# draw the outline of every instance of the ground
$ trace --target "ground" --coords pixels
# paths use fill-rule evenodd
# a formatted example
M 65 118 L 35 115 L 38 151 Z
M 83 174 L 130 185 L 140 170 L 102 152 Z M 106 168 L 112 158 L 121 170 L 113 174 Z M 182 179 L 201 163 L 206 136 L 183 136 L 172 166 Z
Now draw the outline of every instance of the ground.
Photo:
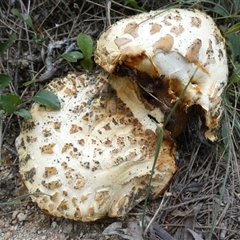
M 224 141 L 220 138 L 218 142 L 214 144 L 203 143 L 199 140 L 195 131 L 190 128 L 177 139 L 179 154 L 177 159 L 178 171 L 164 193 L 155 201 L 148 201 L 145 220 L 143 228 L 138 225 L 142 223 L 143 203 L 137 206 L 123 219 L 106 219 L 92 223 L 82 223 L 46 215 L 30 200 L 18 174 L 18 157 L 15 145 L 15 139 L 19 133 L 23 119 L 14 115 L 2 115 L 1 120 L 2 143 L 1 152 L 0 179 L 0 239 L 8 240 L 33 239 L 49 239 L 53 240 L 68 239 L 138 239 L 144 228 L 146 232 L 145 239 L 229 239 L 233 240 L 240 239 L 240 178 L 239 174 L 240 154 L 240 138 L 236 131 L 230 133 L 231 137 Z M 0 24 L 0 40 L 6 40 L 10 34 L 15 33 L 17 38 L 13 45 L 5 51 L 0 59 L 0 71 L 13 77 L 13 81 L 8 90 L 21 96 L 26 109 L 32 104 L 28 99 L 55 76 L 63 76 L 70 71 L 86 72 L 79 62 L 75 63 L 59 60 L 52 67 L 45 62 L 51 57 L 55 58 L 64 52 L 74 42 L 77 35 L 82 32 L 90 35 L 95 42 L 100 33 L 107 28 L 109 21 L 114 22 L 128 15 L 135 14 L 141 11 L 130 5 L 126 5 L 121 1 L 111 2 L 93 1 L 71 1 L 67 4 L 63 1 L 20 1 L 10 1 L 0 2 L 1 19 Z M 160 4 L 153 1 L 138 1 L 139 5 L 148 10 L 161 7 L 170 2 L 162 0 Z M 13 14 L 11 9 L 16 9 L 21 13 L 25 13 L 24 18 L 31 17 L 35 29 L 30 28 L 20 17 Z M 228 111 L 226 110 L 222 125 L 222 138 L 229 130 Z M 38 79 L 35 83 L 26 87 L 22 84 L 33 79 Z M 226 109 L 231 108 L 235 102 L 226 102 Z M 94 66 L 94 71 L 99 71 L 99 67 Z M 170 1 L 172 5 L 180 1 Z M 131 229 L 133 223 L 136 233 Z M 223 1 L 214 1 L 219 5 Z M 149 222 L 151 222 L 150 227 L 146 229 Z M 193 7 L 201 8 L 200 4 Z

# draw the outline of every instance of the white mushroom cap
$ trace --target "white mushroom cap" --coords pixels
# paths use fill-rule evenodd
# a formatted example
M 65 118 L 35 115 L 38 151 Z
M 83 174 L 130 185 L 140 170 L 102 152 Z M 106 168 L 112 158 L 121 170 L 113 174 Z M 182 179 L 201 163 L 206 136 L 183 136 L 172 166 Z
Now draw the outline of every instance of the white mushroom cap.
M 100 75 L 96 79 L 82 75 L 71 74 L 64 78 L 51 81 L 47 88 L 56 94 L 61 102 L 61 111 L 52 111 L 38 104 L 34 104 L 31 110 L 33 119 L 25 122 L 16 143 L 18 150 L 20 162 L 20 171 L 21 177 L 30 193 L 39 193 L 31 197 L 39 207 L 51 215 L 83 221 L 93 221 L 103 217 L 111 217 L 124 216 L 129 210 L 146 197 L 146 189 L 149 179 L 154 159 L 157 139 L 156 132 L 157 125 L 148 116 L 152 116 L 160 122 L 164 119 L 160 110 L 148 104 L 144 105 L 144 100 L 139 98 L 136 84 L 129 79 L 113 76 Z M 174 158 L 175 151 L 175 144 L 166 131 L 160 155 L 156 165 L 151 186 L 152 197 L 155 198 L 165 188 L 177 169 Z M 107 81 L 113 81 L 116 92 Z M 134 111 L 129 110 L 134 104 Z M 124 99 L 125 103 L 119 99 Z
M 127 75 L 131 70 L 133 75 L 135 75 L 135 81 L 139 82 L 146 88 L 152 85 L 158 86 L 159 82 L 164 84 L 164 88 L 172 103 L 176 101 L 187 84 L 191 79 L 191 82 L 181 102 L 181 108 L 186 112 L 192 105 L 200 105 L 203 111 L 204 124 L 207 129 L 205 131 L 205 137 L 213 142 L 216 138 L 215 131 L 218 127 L 221 114 L 221 96 L 223 89 L 227 82 L 228 70 L 227 60 L 224 40 L 219 30 L 211 17 L 197 10 L 173 9 L 165 9 L 144 13 L 118 21 L 113 25 L 99 38 L 96 51 L 96 62 L 107 71 L 110 73 L 120 73 L 128 69 Z M 154 94 L 159 100 L 163 99 L 161 90 L 159 95 L 156 88 Z M 150 76 L 142 79 L 140 72 Z

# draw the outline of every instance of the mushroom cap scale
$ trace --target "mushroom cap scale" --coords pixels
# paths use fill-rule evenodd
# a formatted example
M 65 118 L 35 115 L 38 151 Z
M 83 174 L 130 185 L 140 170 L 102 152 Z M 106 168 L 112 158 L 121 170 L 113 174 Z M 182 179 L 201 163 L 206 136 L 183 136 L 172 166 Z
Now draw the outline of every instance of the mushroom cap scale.
M 161 123 L 163 116 L 160 110 L 154 107 L 147 109 L 139 98 L 135 84 L 128 78 L 123 78 L 102 74 L 96 78 L 83 75 L 68 74 L 65 78 L 52 80 L 45 88 L 55 93 L 61 102 L 61 111 L 50 110 L 36 103 L 31 109 L 33 119 L 25 122 L 16 143 L 19 155 L 21 177 L 30 193 L 40 193 L 31 197 L 37 203 L 39 207 L 49 214 L 59 217 L 64 217 L 81 221 L 93 221 L 105 217 L 117 217 L 126 215 L 134 206 L 146 197 L 146 189 L 150 176 L 154 158 L 157 138 L 156 131 L 157 125 L 148 116 L 152 115 Z M 156 198 L 165 188 L 177 169 L 174 158 L 176 147 L 169 134 L 165 132 L 161 150 L 155 169 L 151 186 L 152 197 Z M 114 81 L 116 91 L 108 82 L 110 78 L 113 82 L 114 77 L 120 81 Z M 121 86 L 133 89 L 131 97 Z M 131 112 L 132 101 L 135 105 L 135 110 Z M 129 105 L 124 103 L 121 98 L 125 99 Z M 117 86 L 116 82 L 122 83 Z
M 215 131 L 218 127 L 222 112 L 221 103 L 221 95 L 227 82 L 228 72 L 227 60 L 224 39 L 212 18 L 204 13 L 197 10 L 175 9 L 166 9 L 144 13 L 120 20 L 114 24 L 104 33 L 100 37 L 98 41 L 95 57 L 97 63 L 107 71 L 111 73 L 118 73 L 122 74 L 123 69 L 128 69 L 127 73 L 132 70 L 132 75 L 137 74 L 134 80 L 140 82 L 139 72 L 149 76 L 140 81 L 145 83 L 146 89 L 149 84 L 156 85 L 160 82 L 164 82 L 166 89 L 173 102 L 177 100 L 185 87 L 191 81 L 181 102 L 181 108 L 186 112 L 192 105 L 199 105 L 203 110 L 204 123 L 206 126 L 205 137 L 212 141 L 216 139 Z M 160 99 L 156 91 L 154 94 Z

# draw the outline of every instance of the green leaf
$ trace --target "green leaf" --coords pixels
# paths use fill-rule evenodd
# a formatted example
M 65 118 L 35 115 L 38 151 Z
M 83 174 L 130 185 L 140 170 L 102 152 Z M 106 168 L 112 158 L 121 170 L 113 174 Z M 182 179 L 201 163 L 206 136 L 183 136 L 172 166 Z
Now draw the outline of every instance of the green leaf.
M 82 59 L 84 57 L 83 54 L 77 51 L 74 51 L 61 55 L 61 57 L 70 62 L 77 62 L 78 59 Z
M 8 93 L 6 94 L 4 94 L 0 96 L 0 109 L 1 109 L 8 113 L 13 113 L 16 109 L 17 106 L 20 102 L 21 101 L 19 96 L 14 94 Z
M 13 10 L 12 8 L 12 14 L 16 16 L 20 19 L 24 21 L 24 19 L 22 15 L 18 10 L 14 8 Z
M 93 61 L 90 59 L 86 58 L 81 61 L 81 65 L 82 65 L 84 69 L 91 70 L 92 70 L 93 66 Z
M 136 9 L 140 10 L 145 11 L 145 9 L 141 7 L 139 7 L 137 2 L 134 0 L 125 0 L 125 3 L 127 3 L 134 7 Z
M 9 35 L 8 41 L 7 39 L 5 42 L 0 41 L 0 53 L 4 51 L 10 47 L 15 41 L 17 38 L 16 34 L 13 34 Z
M 14 110 L 14 114 L 15 114 L 22 117 L 26 119 L 31 119 L 32 117 L 31 113 L 27 110 L 23 109 L 19 109 L 15 111 Z
M 1 109 L 0 110 L 0 116 L 6 113 L 5 112 L 5 111 Z
M 235 24 L 234 25 L 227 29 L 227 30 L 224 34 L 225 36 L 231 33 L 235 33 L 239 31 L 240 31 L 240 22 Z
M 92 57 L 93 49 L 93 41 L 91 37 L 90 36 L 83 33 L 80 33 L 77 37 L 77 44 L 79 48 L 82 52 L 85 58 L 91 59 L 90 58 Z
M 229 35 L 228 33 L 227 40 L 228 40 L 227 43 L 231 50 L 231 57 L 233 61 L 235 61 L 238 55 L 239 57 L 240 53 L 240 43 L 239 38 L 237 33 L 230 33 Z
M 34 79 L 28 81 L 23 84 L 24 87 L 25 85 L 25 87 L 30 85 L 36 81 L 35 77 Z
M 13 16 L 14 15 L 18 17 L 18 18 L 24 21 L 27 25 L 29 27 L 35 32 L 36 31 L 33 24 L 32 20 L 30 16 L 26 14 L 22 14 L 16 9 L 12 9 Z
M 34 101 L 45 106 L 50 107 L 50 108 L 59 110 L 60 108 L 60 102 L 56 95 L 49 91 L 43 90 L 41 91 L 40 91 L 34 96 L 32 98 Z
M 36 36 L 35 34 L 31 40 L 31 42 L 35 43 L 33 44 L 39 44 L 43 42 L 41 41 L 43 41 L 41 37 L 38 37 L 40 36 L 36 34 Z
M 218 14 L 223 17 L 229 16 L 229 14 L 227 10 L 221 5 L 216 5 L 215 7 L 214 5 L 213 12 L 214 12 Z
M 0 74 L 0 90 L 2 90 L 12 81 L 12 77 L 8 76 L 10 75 L 4 74 Z
M 229 81 L 232 82 L 240 82 L 240 65 L 238 65 L 237 65 L 235 70 L 234 68 L 234 74 L 230 77 Z

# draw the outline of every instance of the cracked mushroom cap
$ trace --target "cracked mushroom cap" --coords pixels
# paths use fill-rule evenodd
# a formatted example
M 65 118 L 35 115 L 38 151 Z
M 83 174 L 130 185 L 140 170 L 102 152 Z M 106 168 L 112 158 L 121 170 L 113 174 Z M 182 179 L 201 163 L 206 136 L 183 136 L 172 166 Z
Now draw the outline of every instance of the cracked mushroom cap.
M 57 111 L 50 110 L 38 104 L 34 104 L 31 109 L 32 119 L 25 122 L 16 143 L 20 161 L 20 173 L 23 181 L 30 193 L 38 193 L 31 197 L 42 210 L 52 215 L 82 221 L 93 221 L 105 217 L 116 217 L 123 216 L 146 197 L 146 189 L 149 179 L 154 159 L 157 139 L 156 130 L 157 125 L 151 118 L 157 119 L 161 124 L 163 116 L 160 110 L 144 102 L 139 96 L 136 84 L 126 77 L 122 78 L 114 76 L 100 75 L 96 78 L 71 74 L 64 78 L 53 80 L 47 85 L 47 89 L 55 93 L 61 101 L 61 110 Z M 176 170 L 174 155 L 176 150 L 174 142 L 166 131 L 161 150 L 155 169 L 151 186 L 152 197 L 156 198 L 166 187 Z M 110 81 L 114 82 L 115 90 L 110 86 Z
M 128 75 L 143 88 L 150 92 L 161 101 L 165 101 L 165 104 L 171 107 L 174 102 L 178 99 L 181 93 L 186 86 L 191 81 L 180 104 L 182 111 L 188 112 L 191 106 L 196 105 L 200 105 L 203 121 L 205 137 L 213 142 L 216 138 L 215 130 L 218 128 L 222 111 L 221 104 L 221 96 L 223 89 L 227 82 L 228 70 L 226 53 L 225 48 L 225 42 L 212 18 L 204 13 L 197 10 L 173 9 L 166 9 L 144 13 L 118 21 L 114 24 L 105 32 L 100 37 L 97 44 L 96 55 L 96 62 L 108 72 L 124 75 Z M 168 103 L 164 100 L 168 98 Z

